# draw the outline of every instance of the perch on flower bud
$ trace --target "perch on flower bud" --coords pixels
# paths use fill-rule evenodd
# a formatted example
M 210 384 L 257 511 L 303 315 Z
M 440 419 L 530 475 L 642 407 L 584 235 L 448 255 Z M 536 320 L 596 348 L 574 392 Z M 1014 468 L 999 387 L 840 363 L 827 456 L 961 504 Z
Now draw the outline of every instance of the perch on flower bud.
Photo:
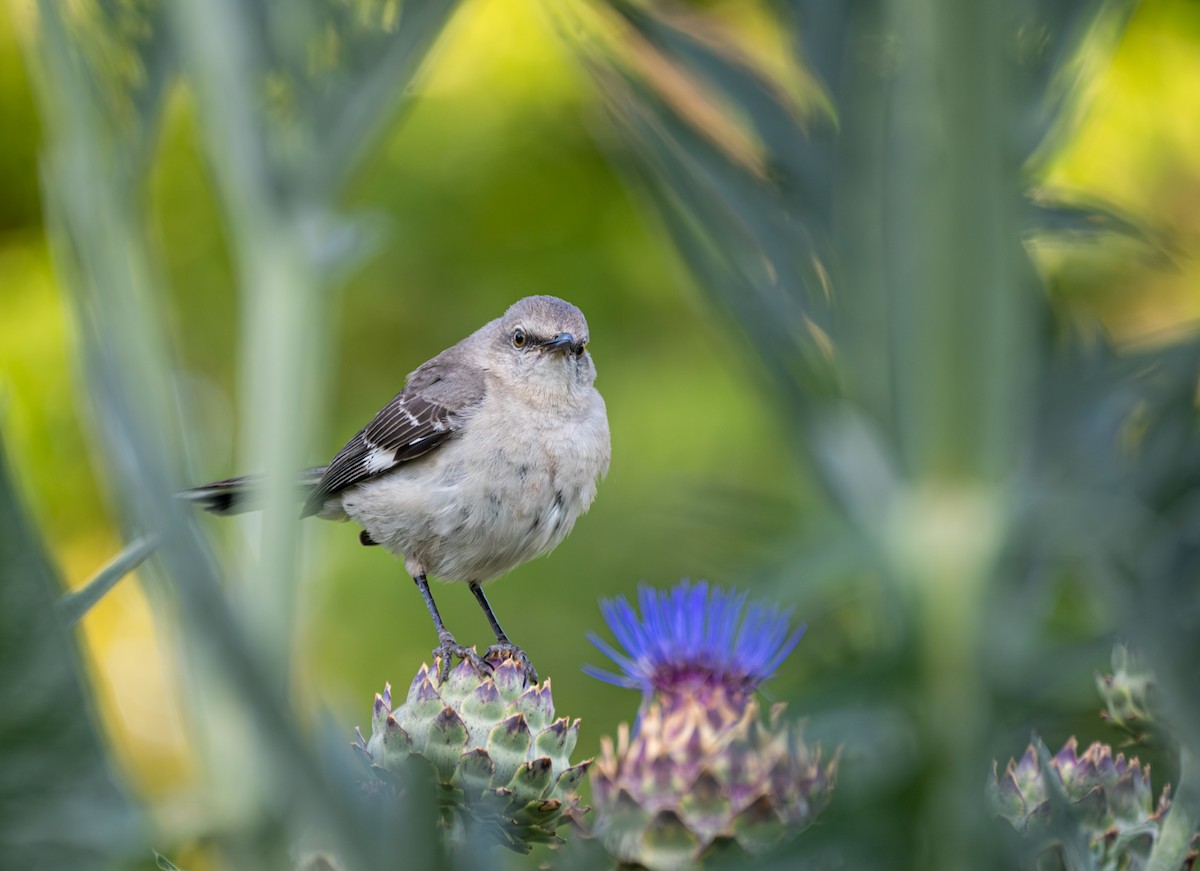
M 746 604 L 746 595 L 684 580 L 671 591 L 639 590 L 640 615 L 624 598 L 602 603 L 603 613 L 624 652 L 593 635 L 591 640 L 621 668 L 621 675 L 588 668 L 590 674 L 611 683 L 643 691 L 643 704 L 637 731 L 621 725 L 616 742 L 604 737 L 593 778 L 597 836 L 615 859 L 655 870 L 694 867 L 719 845 L 732 844 L 756 853 L 807 827 L 828 802 L 836 777 L 837 758 L 823 765 L 819 746 L 810 750 L 801 740 L 798 728 L 784 720 L 784 704 L 774 705 L 767 723 L 762 722 L 753 690 L 770 677 L 799 641 L 804 628 L 789 629 L 789 613 L 767 603 Z
M 355 746 L 370 764 L 382 791 L 402 789 L 404 770 L 415 762 L 426 762 L 437 780 L 442 825 L 452 841 L 480 834 L 518 852 L 528 852 L 533 843 L 558 843 L 557 829 L 584 814 L 577 791 L 592 760 L 572 766 L 569 758 L 577 742 L 580 720 L 556 719 L 549 680 L 530 685 L 520 659 L 493 653 L 485 655 L 489 668 L 482 676 L 466 658 L 441 679 L 442 667 L 421 665 L 402 704 L 394 706 L 389 686 L 375 696 L 370 740 L 358 732 Z

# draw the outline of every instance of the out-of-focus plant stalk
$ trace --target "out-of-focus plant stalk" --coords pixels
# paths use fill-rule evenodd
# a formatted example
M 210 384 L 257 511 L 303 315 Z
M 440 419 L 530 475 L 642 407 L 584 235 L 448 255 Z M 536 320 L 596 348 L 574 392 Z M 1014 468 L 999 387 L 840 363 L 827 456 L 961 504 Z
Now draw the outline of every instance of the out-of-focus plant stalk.
M 1191 848 L 1192 841 L 1200 827 L 1200 760 L 1186 744 L 1180 749 L 1180 781 L 1170 809 L 1162 825 L 1161 833 L 1152 850 L 1146 866 L 1147 871 L 1177 871 L 1182 868 Z
M 81 47 L 70 35 L 71 18 L 53 2 L 39 6 L 39 46 L 45 91 L 41 100 L 49 134 L 44 163 L 44 181 L 56 264 L 71 283 L 85 339 L 86 366 L 97 417 L 112 463 L 111 480 L 126 512 L 126 522 L 157 536 L 165 565 L 178 582 L 171 589 L 151 584 L 152 601 L 166 614 L 176 606 L 183 612 L 180 637 L 194 679 L 186 685 L 206 687 L 193 696 L 211 703 L 193 704 L 189 718 L 227 772 L 247 773 L 246 760 L 263 759 L 262 746 L 241 731 L 257 712 L 245 703 L 255 693 L 229 687 L 216 675 L 245 649 L 217 599 L 207 557 L 187 520 L 187 508 L 170 494 L 178 483 L 177 442 L 170 424 L 170 356 L 154 289 L 158 273 L 139 204 L 147 157 L 153 137 L 153 114 L 127 130 L 105 112 L 104 85 L 84 63 Z M 225 789 L 224 798 L 237 796 L 239 810 L 249 811 L 254 781 L 243 781 L 238 791 Z M 244 664 L 236 672 L 252 682 Z M 214 809 L 222 790 L 214 788 Z M 241 691 L 240 704 L 229 699 Z
M 980 743 L 986 712 L 979 648 L 982 602 L 1004 526 L 1005 495 L 998 483 L 1013 464 L 1013 434 L 1023 419 L 1018 405 L 1028 360 L 1028 289 L 1022 270 L 1016 215 L 1018 180 L 1009 144 L 1010 98 L 1005 88 L 1005 5 L 944 0 L 892 0 L 884 28 L 897 36 L 884 207 L 884 250 L 891 316 L 896 441 L 912 492 L 897 504 L 900 576 L 910 584 L 926 676 L 919 705 L 932 777 L 923 812 L 931 868 L 972 867 L 977 821 L 965 817 L 977 804 Z
M 188 0 L 170 4 L 201 111 L 212 165 L 233 233 L 234 252 L 241 276 L 244 325 L 241 340 L 241 467 L 265 474 L 260 552 L 256 566 L 248 554 L 245 567 L 247 618 L 281 693 L 286 692 L 296 585 L 298 521 L 294 482 L 297 471 L 307 463 L 315 410 L 321 407 L 323 380 L 317 377 L 315 362 L 321 357 L 316 298 L 322 283 L 302 238 L 305 203 L 300 196 L 284 196 L 275 184 L 280 176 L 268 158 L 269 134 L 262 104 L 262 70 L 256 67 L 244 15 L 231 0 Z
M 298 169 L 290 145 L 283 149 L 262 98 L 263 69 L 273 61 L 270 35 L 253 46 L 264 5 L 201 1 L 71 4 L 42 0 L 29 53 L 47 136 L 42 167 L 50 236 L 57 268 L 71 289 L 80 328 L 88 389 L 108 460 L 107 473 L 128 527 L 157 541 L 162 572 L 146 572 L 145 580 L 168 639 L 180 644 L 183 678 L 175 683 L 187 707 L 186 721 L 206 755 L 198 769 L 204 788 L 188 817 L 188 837 L 201 832 L 229 867 L 286 867 L 289 835 L 319 829 L 352 867 L 375 867 L 402 842 L 408 867 L 428 867 L 436 858 L 410 830 L 421 818 L 410 813 L 377 831 L 363 812 L 358 789 L 334 756 L 306 739 L 285 699 L 297 513 L 291 484 L 305 452 L 317 383 L 316 297 L 347 258 L 347 245 L 332 253 L 317 233 L 337 192 L 315 161 Z M 164 94 L 175 78 L 178 45 L 185 46 L 234 247 L 247 298 L 248 413 L 244 416 L 252 462 L 271 474 L 262 568 L 250 576 L 261 598 L 248 607 L 230 604 L 189 507 L 172 495 L 183 482 L 171 387 L 172 355 L 161 309 L 163 276 L 146 222 L 146 189 Z M 332 103 L 360 123 L 348 129 L 336 118 L 319 129 L 334 129 L 360 149 L 385 118 L 454 7 L 451 0 L 405 3 L 410 27 L 402 33 L 357 30 L 367 45 L 383 52 L 363 88 L 353 80 Z M 96 594 L 129 563 L 123 560 L 101 575 Z M 300 15 L 305 4 L 270 5 L 282 15 Z
M 997 492 L 979 486 L 928 483 L 896 499 L 890 549 L 898 577 L 910 595 L 923 675 L 923 696 L 916 705 L 924 737 L 924 754 L 932 785 L 925 802 L 924 825 L 930 851 L 929 868 L 970 867 L 975 840 L 967 823 L 981 824 L 983 819 L 967 820 L 976 804 L 977 780 L 972 764 L 979 752 L 979 737 L 985 733 L 987 698 L 981 691 L 979 640 L 982 636 L 982 601 L 1004 528 Z
M 919 480 L 984 482 L 999 480 L 1011 464 L 1020 390 L 1026 381 L 1031 275 L 1017 265 L 1025 258 L 1019 243 L 1016 208 L 1020 189 L 1009 139 L 1009 99 L 1005 89 L 1001 40 L 1006 32 L 1002 3 L 961 4 L 950 0 L 894 0 L 891 27 L 899 39 L 889 188 L 886 193 L 888 275 L 893 287 L 893 338 L 900 447 L 907 470 Z
M 153 535 L 144 535 L 132 540 L 120 554 L 107 564 L 82 588 L 63 595 L 58 603 L 59 614 L 66 623 L 76 623 L 84 617 L 96 603 L 127 575 L 137 569 L 157 548 L 157 538 Z

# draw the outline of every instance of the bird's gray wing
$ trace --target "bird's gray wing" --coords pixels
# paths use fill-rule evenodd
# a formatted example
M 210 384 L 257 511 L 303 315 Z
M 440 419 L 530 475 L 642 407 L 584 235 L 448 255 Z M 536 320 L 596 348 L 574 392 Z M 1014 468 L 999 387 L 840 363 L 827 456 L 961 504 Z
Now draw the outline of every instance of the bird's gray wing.
M 337 453 L 304 504 L 302 517 L 318 513 L 328 497 L 350 486 L 380 475 L 429 452 L 454 435 L 483 398 L 486 387 L 484 370 L 464 363 L 465 354 L 460 345 L 443 352 L 412 373 L 404 390 L 395 397 Z

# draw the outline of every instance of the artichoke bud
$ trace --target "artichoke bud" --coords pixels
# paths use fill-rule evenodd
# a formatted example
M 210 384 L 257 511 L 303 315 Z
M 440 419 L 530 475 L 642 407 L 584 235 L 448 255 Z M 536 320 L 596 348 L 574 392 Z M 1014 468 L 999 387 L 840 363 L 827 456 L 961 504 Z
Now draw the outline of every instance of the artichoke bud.
M 1150 778 L 1150 767 L 1120 753 L 1114 755 L 1111 747 L 1096 741 L 1081 755 L 1073 737 L 1051 758 L 1039 739 L 1030 745 L 1020 760 L 1011 759 L 1002 775 L 995 764 L 988 786 L 994 810 L 1025 836 L 1046 840 L 1045 849 L 1052 853 L 1061 852 L 1051 833 L 1070 825 L 1078 826 L 1087 839 L 1092 856 L 1102 868 L 1142 868 L 1159 833 L 1161 821 L 1170 804 L 1170 788 L 1165 788 L 1155 804 Z M 1049 766 L 1043 766 L 1039 756 L 1048 756 Z
M 635 737 L 625 725 L 619 730 L 616 744 L 606 739 L 593 773 L 593 792 L 597 814 L 596 833 L 610 853 L 620 861 L 639 864 L 653 870 L 693 867 L 712 850 L 734 843 L 750 854 L 760 852 L 805 829 L 828 803 L 836 780 L 837 758 L 823 763 L 820 747 L 811 749 L 802 741 L 796 728 L 778 718 L 774 725 L 762 724 L 756 700 L 746 700 L 731 725 L 720 728 L 719 710 L 697 700 L 652 701 L 644 713 Z
M 1106 707 L 1100 715 L 1128 735 L 1130 744 L 1147 744 L 1161 725 L 1155 716 L 1152 706 L 1152 697 L 1155 685 L 1154 675 L 1124 644 L 1116 644 L 1112 654 L 1112 673 L 1107 675 L 1096 673 L 1096 687 Z
M 482 676 L 464 660 L 439 681 L 438 670 L 422 664 L 402 704 L 393 708 L 390 685 L 374 699 L 369 740 L 359 731 L 356 746 L 386 789 L 402 789 L 405 767 L 419 760 L 431 767 L 440 786 L 439 799 L 442 824 L 453 839 L 483 831 L 511 849 L 527 853 L 533 843 L 560 843 L 556 830 L 580 818 L 587 808 L 581 806 L 577 790 L 592 760 L 573 765 L 569 760 L 578 736 L 579 720 L 556 719 L 549 678 L 540 685 L 529 686 L 518 663 L 510 658 L 489 660 L 493 673 Z

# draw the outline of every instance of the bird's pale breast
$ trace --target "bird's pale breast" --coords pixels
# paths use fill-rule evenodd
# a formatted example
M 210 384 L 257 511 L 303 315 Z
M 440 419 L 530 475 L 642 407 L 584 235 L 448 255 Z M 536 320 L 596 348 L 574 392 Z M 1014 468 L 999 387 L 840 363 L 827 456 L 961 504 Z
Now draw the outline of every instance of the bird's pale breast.
M 589 402 L 567 415 L 561 407 L 546 411 L 524 407 L 515 416 L 511 404 L 485 402 L 462 432 L 432 453 L 340 493 L 344 513 L 364 526 L 373 540 L 443 581 L 488 581 L 556 547 L 595 498 L 598 481 L 608 468 L 609 432 L 602 399 L 593 390 Z

